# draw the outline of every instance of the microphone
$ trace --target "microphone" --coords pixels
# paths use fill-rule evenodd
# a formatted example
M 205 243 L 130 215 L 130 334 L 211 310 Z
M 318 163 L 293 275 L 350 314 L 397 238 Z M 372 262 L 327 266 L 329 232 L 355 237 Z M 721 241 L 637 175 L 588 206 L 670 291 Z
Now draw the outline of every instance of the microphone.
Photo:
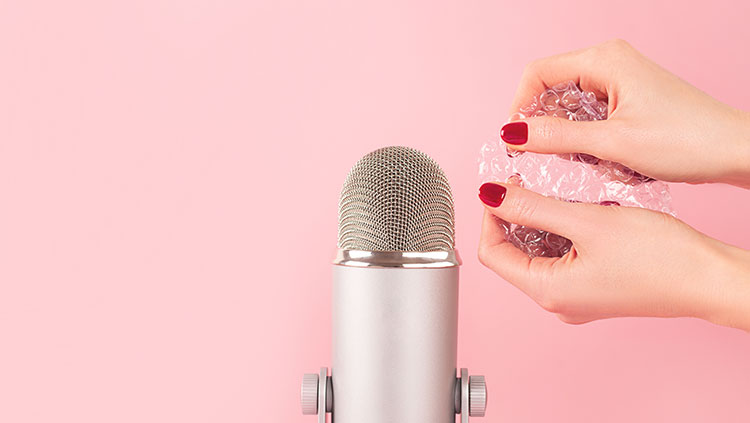
M 469 416 L 484 416 L 487 398 L 484 376 L 469 376 L 466 368 L 457 375 L 456 358 L 457 345 L 459 256 L 454 246 L 454 211 L 452 193 L 445 174 L 436 162 L 420 151 L 401 146 L 381 148 L 366 155 L 357 162 L 348 174 L 340 195 L 339 212 L 338 249 L 333 268 L 332 325 L 332 367 L 330 376 L 324 366 L 318 374 L 306 374 L 303 379 L 301 397 L 303 414 L 317 414 L 319 423 L 326 423 L 326 414 L 330 412 L 335 423 L 456 423 L 456 414 L 460 414 L 462 423 L 468 422 Z

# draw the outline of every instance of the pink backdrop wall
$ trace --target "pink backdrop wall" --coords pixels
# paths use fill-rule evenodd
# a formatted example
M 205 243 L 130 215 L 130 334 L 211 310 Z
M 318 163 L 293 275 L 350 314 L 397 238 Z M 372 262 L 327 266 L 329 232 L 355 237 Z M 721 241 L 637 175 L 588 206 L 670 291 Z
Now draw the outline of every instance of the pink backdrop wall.
M 490 403 L 485 422 L 591 421 L 747 422 L 750 418 L 750 335 L 695 320 L 621 319 L 568 327 L 478 264 L 475 254 L 481 208 L 477 200 L 476 156 L 480 144 L 496 135 L 526 61 L 621 36 L 672 71 L 725 102 L 750 111 L 747 83 L 750 6 L 745 1 L 677 2 L 528 1 L 384 2 L 308 1 L 0 1 L 0 422 L 313 422 L 299 413 L 298 386 L 302 373 L 330 363 L 330 265 L 336 241 L 336 209 L 339 190 L 348 169 L 362 154 L 383 145 L 402 144 L 422 149 L 441 163 L 451 180 L 456 198 L 458 245 L 463 253 L 459 364 L 489 377 Z M 725 186 L 676 186 L 673 191 L 679 215 L 702 232 L 749 249 L 750 192 Z

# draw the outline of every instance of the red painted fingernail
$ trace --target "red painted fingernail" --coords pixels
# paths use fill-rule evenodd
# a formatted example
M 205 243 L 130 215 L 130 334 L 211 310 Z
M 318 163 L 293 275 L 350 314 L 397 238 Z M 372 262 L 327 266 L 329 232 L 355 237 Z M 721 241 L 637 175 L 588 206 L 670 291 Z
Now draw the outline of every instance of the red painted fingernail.
M 599 203 L 599 204 L 603 206 L 620 206 L 620 203 L 616 201 L 603 201 Z
M 496 207 L 500 206 L 504 199 L 506 194 L 506 187 L 497 184 L 491 183 L 484 183 L 479 190 L 479 197 L 482 202 L 491 207 Z
M 526 122 L 520 121 L 512 122 L 506 124 L 501 128 L 500 135 L 503 141 L 509 144 L 518 145 L 524 144 L 527 142 L 528 134 L 528 126 Z

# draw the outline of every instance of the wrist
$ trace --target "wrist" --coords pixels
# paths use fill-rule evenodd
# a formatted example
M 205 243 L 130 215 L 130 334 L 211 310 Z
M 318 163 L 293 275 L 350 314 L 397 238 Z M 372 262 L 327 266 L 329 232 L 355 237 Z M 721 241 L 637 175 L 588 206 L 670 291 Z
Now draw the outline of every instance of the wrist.
M 750 252 L 724 244 L 719 244 L 714 258 L 713 275 L 708 282 L 713 292 L 711 305 L 705 319 L 717 324 L 741 329 L 750 332 Z
M 718 182 L 722 182 L 746 188 L 750 188 L 750 113 L 734 109 L 728 122 L 726 127 L 731 128 L 728 136 L 731 147 L 727 152 L 726 159 Z

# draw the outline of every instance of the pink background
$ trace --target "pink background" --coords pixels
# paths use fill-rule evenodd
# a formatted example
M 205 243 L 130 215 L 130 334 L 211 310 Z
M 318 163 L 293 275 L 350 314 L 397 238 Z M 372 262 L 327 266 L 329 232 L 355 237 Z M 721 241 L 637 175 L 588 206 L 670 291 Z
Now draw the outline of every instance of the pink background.
M 489 377 L 490 403 L 485 422 L 750 421 L 750 335 L 696 320 L 620 319 L 568 327 L 478 264 L 475 254 L 481 209 L 477 199 L 476 160 L 481 143 L 496 136 L 526 61 L 621 36 L 672 71 L 726 103 L 750 110 L 747 82 L 750 7 L 746 1 L 678 2 L 527 1 L 381 2 L 310 1 L 0 1 L 0 422 L 313 422 L 298 411 L 300 375 L 330 364 L 330 265 L 336 242 L 336 214 L 339 189 L 350 166 L 364 153 L 384 145 L 401 144 L 423 149 L 445 167 L 456 196 L 458 245 L 463 254 L 459 364 Z M 676 186 L 673 190 L 677 210 L 684 220 L 710 235 L 749 249 L 750 192 L 726 186 Z

